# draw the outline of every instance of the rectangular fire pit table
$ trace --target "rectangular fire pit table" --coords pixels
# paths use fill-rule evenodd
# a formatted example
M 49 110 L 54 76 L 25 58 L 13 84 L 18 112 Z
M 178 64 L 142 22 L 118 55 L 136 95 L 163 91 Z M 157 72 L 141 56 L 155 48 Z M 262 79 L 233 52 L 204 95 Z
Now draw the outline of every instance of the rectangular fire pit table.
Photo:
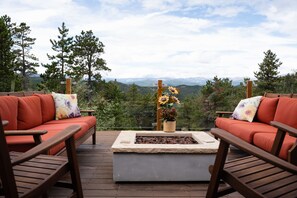
M 202 131 L 186 131 L 170 133 L 166 133 L 161 131 L 122 131 L 119 135 L 112 146 L 113 158 L 113 178 L 115 182 L 154 181 L 209 181 L 210 177 L 208 169 L 209 165 L 213 165 L 218 148 L 219 142 L 208 134 Z M 199 143 L 197 144 L 135 144 L 136 136 L 186 136 L 191 137 Z

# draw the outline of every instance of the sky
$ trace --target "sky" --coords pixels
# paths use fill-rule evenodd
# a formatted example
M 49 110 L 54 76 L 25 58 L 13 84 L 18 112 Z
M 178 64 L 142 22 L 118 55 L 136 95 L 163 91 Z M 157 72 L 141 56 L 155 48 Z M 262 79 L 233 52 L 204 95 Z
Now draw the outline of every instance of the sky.
M 222 78 L 245 77 L 254 78 L 254 72 L 259 70 L 258 64 L 263 61 L 265 51 L 270 50 L 275 53 L 282 63 L 279 69 L 281 75 L 297 71 L 297 1 L 291 0 L 52 0 L 48 1 L 38 0 L 0 0 L 0 15 L 7 15 L 17 24 L 24 22 L 31 27 L 30 37 L 37 38 L 31 52 L 39 58 L 40 64 L 49 62 L 46 54 L 56 54 L 51 48 L 50 39 L 58 39 L 58 29 L 64 21 L 69 31 L 69 36 L 79 35 L 82 30 L 87 31 L 91 29 L 104 45 L 105 52 L 102 56 L 111 70 L 110 72 L 101 72 L 103 77 L 114 78 L 133 78 L 152 77 L 157 78 L 168 77 L 177 78 L 200 77 L 212 78 L 216 76 Z M 44 72 L 44 68 L 38 68 L 39 73 Z

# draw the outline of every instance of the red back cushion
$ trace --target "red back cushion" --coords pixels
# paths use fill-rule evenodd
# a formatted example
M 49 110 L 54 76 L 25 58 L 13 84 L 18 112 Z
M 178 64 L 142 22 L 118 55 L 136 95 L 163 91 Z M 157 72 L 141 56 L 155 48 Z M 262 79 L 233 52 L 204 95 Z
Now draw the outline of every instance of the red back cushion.
M 42 120 L 41 105 L 40 98 L 36 96 L 29 96 L 27 97 L 20 97 L 18 98 L 19 102 L 18 115 L 18 129 L 29 129 L 31 128 L 42 124 Z
M 44 123 L 55 119 L 55 104 L 53 98 L 51 94 L 34 94 L 39 97 L 41 102 L 42 122 Z
M 270 121 L 273 121 L 274 119 L 275 114 L 279 98 L 272 98 L 262 97 L 261 100 L 260 104 L 257 111 L 256 118 L 259 122 L 270 124 Z
M 17 124 L 18 106 L 18 98 L 14 96 L 1 96 L 0 99 L 0 112 L 2 119 L 2 120 L 6 120 L 9 121 L 9 124 L 3 128 L 6 130 L 16 130 L 17 128 Z
M 297 100 L 296 98 L 292 98 L 281 97 L 279 100 L 275 115 L 274 120 L 280 122 L 281 122 L 295 128 L 297 128 Z

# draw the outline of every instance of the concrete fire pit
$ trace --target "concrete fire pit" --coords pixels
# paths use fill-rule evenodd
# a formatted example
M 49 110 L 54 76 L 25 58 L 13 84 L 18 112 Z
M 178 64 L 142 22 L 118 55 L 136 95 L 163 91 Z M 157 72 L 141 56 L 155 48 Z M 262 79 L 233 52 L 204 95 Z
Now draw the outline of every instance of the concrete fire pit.
M 199 131 L 194 132 L 194 131 L 169 133 L 165 133 L 161 131 L 122 131 L 117 138 L 112 146 L 113 158 L 113 180 L 117 182 L 127 181 L 125 182 L 142 181 L 209 181 L 210 177 L 208 170 L 209 165 L 213 164 L 218 147 L 219 142 L 205 132 Z M 190 136 L 199 143 L 197 144 L 135 144 L 135 140 L 136 136 Z

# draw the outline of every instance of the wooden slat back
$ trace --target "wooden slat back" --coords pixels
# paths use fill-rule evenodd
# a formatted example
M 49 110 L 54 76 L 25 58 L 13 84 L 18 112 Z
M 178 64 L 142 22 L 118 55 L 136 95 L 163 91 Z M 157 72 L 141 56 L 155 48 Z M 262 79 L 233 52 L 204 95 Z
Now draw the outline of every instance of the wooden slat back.
M 286 94 L 273 93 L 269 93 L 265 92 L 264 97 L 272 98 L 283 97 L 287 97 L 291 98 L 292 96 L 293 95 L 295 94 Z
M 29 91 L 25 92 L 0 92 L 0 96 L 16 96 L 18 97 L 31 96 L 35 94 L 44 94 L 47 92 L 43 91 Z

